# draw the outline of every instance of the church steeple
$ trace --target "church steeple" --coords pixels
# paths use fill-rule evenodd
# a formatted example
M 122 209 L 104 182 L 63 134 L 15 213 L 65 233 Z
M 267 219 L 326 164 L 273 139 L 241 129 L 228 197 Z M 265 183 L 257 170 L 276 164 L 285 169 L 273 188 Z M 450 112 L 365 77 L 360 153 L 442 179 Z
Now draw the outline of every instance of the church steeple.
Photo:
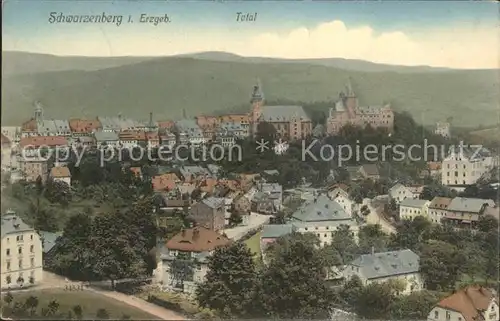
M 259 78 L 257 81 L 253 88 L 253 89 L 250 102 L 253 104 L 256 102 L 262 102 L 264 99 L 264 95 L 263 93 Z
M 40 121 L 43 120 L 43 108 L 40 102 L 36 101 L 35 104 L 35 106 L 34 117 L 36 121 Z
M 348 77 L 348 81 L 346 85 L 346 96 L 349 97 L 356 97 L 356 96 L 352 88 L 351 79 L 352 78 Z

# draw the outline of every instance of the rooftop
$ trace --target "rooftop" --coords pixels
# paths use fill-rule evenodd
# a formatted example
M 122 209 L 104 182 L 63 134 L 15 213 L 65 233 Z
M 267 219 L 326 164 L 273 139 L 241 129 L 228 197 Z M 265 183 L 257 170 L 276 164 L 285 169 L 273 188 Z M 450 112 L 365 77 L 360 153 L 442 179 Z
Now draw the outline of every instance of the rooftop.
M 2 215 L 1 220 L 1 234 L 2 238 L 7 235 L 12 234 L 23 232 L 34 231 L 34 229 L 28 225 L 12 211 L 8 211 L 6 215 Z
M 302 106 L 297 106 L 292 105 L 288 106 L 262 106 L 262 112 L 261 116 L 263 121 L 272 122 L 288 122 L 295 119 L 303 121 L 310 121 L 309 117 L 304 110 Z
M 194 227 L 196 228 L 187 229 L 182 231 L 177 234 L 167 242 L 166 247 L 171 250 L 176 250 L 192 252 L 198 252 L 211 251 L 220 246 L 225 246 L 230 244 L 230 240 L 214 231 L 201 227 Z
M 473 198 L 455 197 L 450 203 L 448 207 L 448 211 L 464 212 L 468 212 L 479 213 L 483 209 L 485 204 L 492 206 L 495 204 L 492 200 Z
M 66 137 L 60 136 L 33 136 L 31 137 L 27 137 L 21 138 L 20 142 L 20 146 L 24 148 L 29 147 L 37 148 L 46 146 L 49 147 L 63 146 L 68 145 L 68 141 Z
M 303 222 L 335 221 L 351 220 L 351 216 L 347 214 L 341 206 L 336 201 L 332 200 L 326 195 L 320 195 L 314 200 L 308 201 L 301 206 L 297 211 L 292 214 L 293 219 Z
M 416 208 L 421 208 L 429 201 L 425 200 L 417 199 L 406 198 L 408 199 L 404 199 L 401 203 L 400 206 Z
M 56 166 L 51 169 L 50 176 L 54 178 L 62 178 L 71 177 L 71 174 L 69 168 L 65 166 Z
M 459 312 L 465 319 L 465 321 L 474 321 L 483 319 L 479 311 L 483 311 L 487 310 L 491 302 L 495 298 L 491 290 L 477 286 L 470 286 L 451 295 L 440 301 L 437 306 L 447 309 Z
M 264 225 L 261 233 L 260 238 L 278 238 L 285 235 L 290 234 L 293 232 L 293 225 L 289 224 L 275 224 L 271 225 Z
M 408 250 L 404 250 L 367 254 L 362 255 L 353 261 L 350 265 L 360 268 L 360 272 L 366 279 L 374 279 L 404 274 L 417 273 L 419 270 L 419 256 L 412 251 L 407 249 Z
M 444 209 L 445 209 L 448 207 L 452 200 L 452 198 L 442 197 L 435 197 L 431 202 L 429 206 L 429 208 Z

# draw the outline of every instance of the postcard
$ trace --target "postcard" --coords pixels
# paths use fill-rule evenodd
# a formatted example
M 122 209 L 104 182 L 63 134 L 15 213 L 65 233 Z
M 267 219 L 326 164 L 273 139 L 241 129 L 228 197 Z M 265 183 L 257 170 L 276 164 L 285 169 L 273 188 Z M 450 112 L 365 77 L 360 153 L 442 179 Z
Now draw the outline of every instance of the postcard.
M 499 1 L 297 1 L 175 0 L 95 1 L 6 0 L 2 2 L 1 232 L 1 320 L 36 319 L 280 319 L 499 320 L 498 284 L 500 153 L 500 98 L 498 18 Z

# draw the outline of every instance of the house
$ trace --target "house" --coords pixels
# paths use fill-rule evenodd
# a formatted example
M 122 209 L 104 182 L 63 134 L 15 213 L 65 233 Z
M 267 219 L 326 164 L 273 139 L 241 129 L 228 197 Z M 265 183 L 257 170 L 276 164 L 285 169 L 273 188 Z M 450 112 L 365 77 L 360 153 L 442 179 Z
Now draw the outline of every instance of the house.
M 159 192 L 166 191 L 170 191 L 175 189 L 180 180 L 176 179 L 175 180 L 176 175 L 171 173 L 167 173 L 169 174 L 158 175 L 153 177 L 152 180 L 152 186 L 154 191 Z
M 215 231 L 219 231 L 224 229 L 225 225 L 225 202 L 224 198 L 208 197 L 191 206 L 190 214 L 189 217 L 195 221 L 198 226 L 205 227 L 211 230 Z
M 168 151 L 175 146 L 176 142 L 176 135 L 170 132 L 166 132 L 160 135 L 160 145 L 166 147 L 166 151 Z
M 409 249 L 404 250 L 384 252 L 366 254 L 362 255 L 346 266 L 342 273 L 346 281 L 356 275 L 360 278 L 364 285 L 375 283 L 380 283 L 390 281 L 397 281 L 403 283 L 404 289 L 400 294 L 408 294 L 412 292 L 421 291 L 423 288 L 423 281 L 419 272 L 419 256 Z
M 458 191 L 462 191 L 468 186 L 473 185 L 486 173 L 492 168 L 491 155 L 485 148 L 478 150 L 464 146 L 452 148 L 451 147 L 449 155 L 442 161 L 442 171 L 441 180 L 442 184 Z
M 358 181 L 363 179 L 363 177 L 360 171 L 361 167 L 359 166 L 346 166 L 346 170 L 349 175 L 350 180 L 353 181 Z
M 50 161 L 42 157 L 33 157 L 27 158 L 23 157 L 19 159 L 19 168 L 22 175 L 25 180 L 29 182 L 35 182 L 39 176 L 42 180 L 42 182 L 45 182 L 49 173 L 48 170 Z
M 160 138 L 158 134 L 158 132 L 145 132 L 148 149 L 149 148 L 156 148 L 160 146 Z
M 251 200 L 243 194 L 242 195 L 238 195 L 233 201 L 232 206 L 232 210 L 243 215 L 249 215 L 251 212 Z
M 359 170 L 359 171 L 361 174 L 365 179 L 378 180 L 380 179 L 380 175 L 378 167 L 376 164 L 364 164 L 363 166 L 362 164 Z
M 146 143 L 146 136 L 145 132 L 141 131 L 131 130 L 123 130 L 125 131 L 120 131 L 118 135 L 120 143 L 123 148 L 131 149 L 138 146 L 147 144 Z
M 198 178 L 210 177 L 212 176 L 208 169 L 205 168 L 200 166 L 195 165 L 193 166 L 183 166 L 179 168 L 180 173 L 183 178 L 184 182 L 189 183 L 193 182 Z
M 451 127 L 449 122 L 437 122 L 435 131 L 434 131 L 436 135 L 439 135 L 447 139 L 451 137 L 450 128 Z
M 1 217 L 1 264 L 1 289 L 21 287 L 28 285 L 34 285 L 40 283 L 43 277 L 42 246 L 40 238 L 36 231 L 25 223 L 12 211 L 9 211 Z
M 160 283 L 164 291 L 179 291 L 194 296 L 197 285 L 203 282 L 208 271 L 207 258 L 213 253 L 216 248 L 229 245 L 232 241 L 212 230 L 201 227 L 190 228 L 183 230 L 168 241 L 160 250 L 160 259 L 154 274 L 156 281 Z
M 494 200 L 471 198 L 455 197 L 450 203 L 445 213 L 444 221 L 445 220 L 454 224 L 457 226 L 464 226 L 475 227 L 475 226 L 479 219 L 479 217 L 483 215 L 486 208 L 495 206 Z
M 82 119 L 74 118 L 69 120 L 69 126 L 71 130 L 72 136 L 73 138 L 85 136 L 92 136 L 94 132 L 98 131 L 102 128 L 101 124 L 98 119 Z
M 96 144 L 98 148 L 110 147 L 114 147 L 116 148 L 120 146 L 119 142 L 119 137 L 117 133 L 111 130 L 106 131 L 102 130 L 103 131 L 98 131 L 94 133 Z
M 135 131 L 140 130 L 144 131 L 146 129 L 146 125 L 133 119 L 128 118 L 124 117 L 120 114 L 116 117 L 98 117 L 98 119 L 101 124 L 101 130 L 104 132 L 113 132 L 118 133 L 121 131 Z
M 428 216 L 428 207 L 431 201 L 416 199 L 408 198 L 403 200 L 400 204 L 399 211 L 400 219 L 412 219 L 418 216 L 423 216 L 427 218 Z
M 27 137 L 21 138 L 20 142 L 20 146 L 22 150 L 22 154 L 23 158 L 40 156 L 44 157 L 46 155 L 51 151 L 57 150 L 58 154 L 61 155 L 69 150 L 69 146 L 67 137 L 61 136 L 33 136 L 31 137 Z
M 260 248 L 263 259 L 265 256 L 265 252 L 268 246 L 279 238 L 291 234 L 294 230 L 294 226 L 291 224 L 274 224 L 272 225 L 264 225 L 260 235 Z
M 441 174 L 441 166 L 442 166 L 441 162 L 437 162 L 429 161 L 427 164 L 427 168 L 429 176 L 434 177 L 439 177 Z
M 418 199 L 423 190 L 424 186 L 406 186 L 400 183 L 398 183 L 389 189 L 389 195 L 390 199 L 394 199 L 396 203 L 396 204 L 400 204 L 402 200 L 409 199 Z
M 430 221 L 436 223 L 441 224 L 442 220 L 446 215 L 446 214 L 448 207 L 452 200 L 452 198 L 442 197 L 435 197 L 433 199 L 429 205 L 428 209 L 429 217 Z
M 69 186 L 71 186 L 71 174 L 69 168 L 65 166 L 56 166 L 51 169 L 50 174 L 50 178 L 54 181 L 60 181 L 65 183 Z
M 268 199 L 273 203 L 273 208 L 277 211 L 281 210 L 282 206 L 283 190 L 281 185 L 277 183 L 266 183 L 265 180 L 261 180 L 261 182 L 257 184 L 257 190 L 261 196 L 261 198 Z M 262 197 L 262 193 L 264 196 L 266 197 Z
M 322 194 L 316 197 L 311 201 L 307 201 L 301 206 L 291 215 L 293 224 L 297 232 L 302 233 L 312 233 L 316 234 L 320 241 L 321 246 L 323 246 L 331 243 L 332 239 L 332 234 L 341 226 L 348 226 L 351 230 L 356 240 L 357 240 L 358 226 L 354 219 L 343 208 L 340 204 L 335 201 L 330 199 L 327 195 Z
M 430 312 L 427 318 L 427 321 L 499 321 L 499 307 L 498 298 L 494 295 L 492 290 L 477 286 L 470 286 L 456 292 L 440 301 Z
M 352 199 L 350 197 L 347 191 L 340 187 L 338 187 L 328 192 L 328 196 L 333 200 L 337 202 L 344 210 L 346 213 L 352 216 L 355 206 L 356 202 Z

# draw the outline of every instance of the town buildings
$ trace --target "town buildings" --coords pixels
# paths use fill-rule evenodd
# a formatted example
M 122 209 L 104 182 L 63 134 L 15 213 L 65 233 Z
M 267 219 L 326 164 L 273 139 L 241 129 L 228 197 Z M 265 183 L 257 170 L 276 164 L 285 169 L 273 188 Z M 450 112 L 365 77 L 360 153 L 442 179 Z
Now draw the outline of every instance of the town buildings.
M 404 250 L 376 253 L 366 254 L 362 255 L 347 265 L 342 272 L 343 277 L 347 280 L 351 279 L 354 275 L 358 276 L 365 285 L 373 283 L 380 283 L 389 281 L 393 281 L 402 283 L 404 290 L 399 294 L 408 294 L 412 292 L 423 290 L 423 282 L 419 270 L 419 256 L 409 249 Z
M 438 122 L 436 125 L 435 134 L 439 135 L 447 139 L 451 137 L 450 124 L 451 123 L 445 122 Z
M 442 162 L 442 177 L 441 175 L 442 184 L 458 191 L 463 191 L 466 187 L 474 184 L 486 173 L 494 166 L 493 158 L 489 152 L 483 148 L 479 149 L 472 148 L 465 146 L 450 148 L 450 153 Z
M 356 205 L 355 201 L 351 199 L 347 191 L 341 187 L 337 187 L 329 192 L 328 191 L 328 196 L 333 200 L 337 202 L 344 210 L 348 215 L 352 216 L 354 211 L 355 211 L 355 205 Z
M 257 133 L 259 124 L 263 122 L 271 124 L 276 131 L 277 137 L 287 140 L 293 140 L 302 139 L 312 135 L 312 122 L 302 106 L 269 106 L 265 105 L 264 94 L 260 85 L 258 84 L 254 86 L 250 101 L 251 105 L 250 118 L 250 132 L 253 138 Z
M 1 276 L 1 289 L 13 288 L 37 284 L 41 282 L 43 277 L 42 266 L 42 244 L 39 236 L 34 229 L 26 224 L 13 212 L 10 211 L 1 217 Z
M 475 227 L 476 224 L 481 216 L 484 215 L 485 210 L 489 207 L 495 207 L 495 202 L 492 200 L 472 198 L 455 197 L 450 203 L 444 213 L 445 214 L 443 219 L 459 227 Z
M 395 200 L 396 204 L 400 204 L 403 200 L 408 199 L 418 199 L 423 190 L 423 186 L 406 186 L 400 183 L 398 183 L 392 187 L 389 191 L 389 194 L 390 198 Z
M 442 197 L 434 197 L 428 207 L 429 220 L 434 223 L 436 223 L 441 224 L 442 220 L 446 215 L 447 210 L 452 200 L 452 198 Z
M 71 186 L 71 174 L 69 168 L 65 166 L 56 166 L 51 169 L 50 174 L 50 178 L 54 181 L 58 181 L 66 183 L 69 186 Z
M 426 200 L 416 199 L 412 198 L 408 198 L 401 201 L 399 209 L 400 219 L 413 219 L 418 216 L 422 216 L 428 219 L 428 207 L 431 202 Z
M 470 286 L 456 292 L 440 301 L 430 312 L 426 321 L 495 321 L 499 320 L 499 305 L 498 297 L 494 294 L 492 290 L 478 286 Z
M 389 132 L 393 131 L 394 121 L 394 114 L 390 105 L 388 104 L 381 106 L 367 106 L 363 107 L 359 106 L 357 97 L 353 90 L 349 80 L 344 93 L 343 91 L 339 95 L 339 99 L 333 108 L 330 108 L 329 115 L 327 121 L 327 133 L 331 135 L 339 133 L 341 128 L 347 125 L 362 127 L 369 125 L 374 128 L 381 128 L 385 129 Z
M 164 290 L 169 291 L 178 291 L 193 295 L 195 292 L 197 285 L 203 282 L 208 271 L 207 263 L 207 259 L 217 247 L 226 246 L 232 241 L 212 230 L 201 227 L 190 228 L 183 230 L 172 238 L 166 244 L 160 251 L 160 256 L 158 264 L 154 274 L 157 282 L 159 282 Z
M 214 231 L 220 231 L 224 229 L 225 225 L 225 202 L 224 198 L 208 197 L 198 202 L 191 206 L 190 216 L 189 217 L 195 221 L 198 226 L 204 227 Z

